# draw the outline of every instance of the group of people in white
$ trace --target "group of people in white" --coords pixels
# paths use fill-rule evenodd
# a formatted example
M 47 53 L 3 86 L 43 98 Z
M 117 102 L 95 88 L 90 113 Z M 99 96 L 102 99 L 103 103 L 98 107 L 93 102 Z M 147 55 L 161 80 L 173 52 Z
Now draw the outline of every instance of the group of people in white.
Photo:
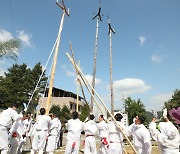
M 31 154 L 38 152 L 39 154 L 43 154 L 45 150 L 46 153 L 53 154 L 54 150 L 57 149 L 60 137 L 61 131 L 61 123 L 59 119 L 54 115 L 56 114 L 49 114 L 49 116 L 45 115 L 46 111 L 44 108 L 40 108 L 40 113 L 37 117 L 35 124 L 31 123 L 33 122 L 30 113 L 23 113 L 19 114 L 16 112 L 17 106 L 18 108 L 17 104 L 13 104 L 11 107 L 3 111 L 0 115 L 0 148 L 1 154 L 13 154 L 22 153 L 22 149 L 23 145 L 25 148 L 29 145 L 31 147 L 27 147 L 31 150 Z
M 156 123 L 156 119 L 154 116 L 151 122 L 148 129 L 144 125 L 145 118 L 142 116 L 136 116 L 133 121 L 135 121 L 130 126 L 126 127 L 121 121 L 123 117 L 119 112 L 114 117 L 116 121 L 109 121 L 105 120 L 103 115 L 99 115 L 99 121 L 97 124 L 94 120 L 94 115 L 92 114 L 89 115 L 88 119 L 83 122 L 78 119 L 78 114 L 75 110 L 72 115 L 72 119 L 70 119 L 66 125 L 68 131 L 67 138 L 67 142 L 65 152 L 65 154 L 78 154 L 79 149 L 81 132 L 84 131 L 85 133 L 84 154 L 122 154 L 127 153 L 124 147 L 124 141 L 126 141 L 126 137 L 132 136 L 132 142 L 135 149 L 138 154 L 152 154 L 152 139 L 157 141 L 160 150 L 162 154 L 180 154 L 180 135 L 178 130 L 168 118 L 164 116 L 164 122 L 160 122 L 157 127 Z M 100 140 L 100 147 L 97 151 L 96 146 L 96 136 L 99 136 Z
M 84 147 L 84 154 L 122 154 L 127 152 L 124 148 L 124 143 L 126 140 L 126 136 L 132 136 L 132 143 L 136 150 L 138 154 L 152 154 L 152 139 L 156 141 L 160 150 L 162 154 L 180 154 L 179 148 L 180 144 L 180 137 L 178 129 L 172 124 L 166 116 L 164 122 L 160 122 L 157 128 L 155 117 L 150 124 L 148 129 L 143 125 L 145 118 L 139 115 L 134 118 L 134 123 L 127 127 L 123 125 L 121 121 L 123 117 L 119 112 L 114 117 L 116 121 L 109 121 L 105 120 L 103 115 L 99 115 L 99 122 L 95 122 L 95 118 L 93 114 L 89 115 L 83 123 L 78 117 L 78 112 L 74 111 L 72 114 L 72 119 L 68 120 L 66 124 L 66 128 L 68 132 L 66 138 L 67 140 L 65 150 L 65 154 L 78 154 L 81 141 L 81 135 L 83 131 L 85 132 Z M 22 153 L 22 146 L 29 138 L 31 146 L 31 154 L 37 153 L 41 154 L 46 153 L 53 154 L 55 149 L 57 149 L 57 145 L 59 141 L 60 132 L 61 128 L 61 123 L 59 119 L 53 114 L 45 115 L 46 111 L 44 108 L 40 108 L 40 113 L 37 118 L 35 123 L 32 128 L 32 120 L 30 114 L 23 115 L 16 112 L 17 105 L 12 105 L 12 107 L 5 110 L 0 114 L 0 148 L 1 154 L 5 154 L 9 153 L 11 154 L 18 153 Z M 100 142 L 100 146 L 97 150 L 97 143 Z M 99 138 L 98 142 L 97 138 Z

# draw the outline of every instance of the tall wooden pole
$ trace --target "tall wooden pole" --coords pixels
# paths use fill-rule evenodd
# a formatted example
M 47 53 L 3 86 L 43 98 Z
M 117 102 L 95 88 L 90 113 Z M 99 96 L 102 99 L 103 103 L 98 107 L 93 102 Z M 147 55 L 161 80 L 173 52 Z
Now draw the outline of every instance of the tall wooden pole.
M 110 42 L 110 84 L 111 98 L 111 113 L 114 117 L 114 98 L 113 89 L 112 74 L 112 33 L 111 30 L 109 34 Z
M 55 71 L 56 67 L 58 52 L 58 50 L 60 42 L 61 36 L 63 25 L 65 14 L 66 14 L 64 10 L 63 13 L 60 24 L 59 28 L 58 37 L 58 38 L 55 50 L 53 61 L 52 69 L 51 73 L 50 82 L 49 88 L 47 101 L 46 106 L 46 114 L 49 114 L 50 101 L 51 101 L 52 94 L 52 90 L 54 82 Z
M 108 32 L 110 43 L 110 85 L 111 99 L 111 113 L 114 117 L 114 99 L 113 88 L 112 73 L 112 32 L 115 34 L 114 28 L 113 30 L 110 23 L 110 20 L 108 16 L 108 20 L 109 32 Z
M 97 55 L 98 40 L 98 36 L 99 22 L 99 18 L 97 18 L 96 33 L 95 45 L 94 56 L 93 71 L 92 86 L 95 90 L 95 84 L 96 70 L 96 63 L 97 59 L 96 61 L 97 57 L 96 59 Z M 91 112 L 93 112 L 94 100 L 92 96 L 91 97 L 91 107 L 90 105 L 91 109 Z M 92 93 L 94 96 L 94 92 L 92 89 Z
M 88 104 L 86 100 L 85 94 L 83 88 L 82 84 L 81 83 L 81 79 L 80 81 L 79 75 L 76 69 L 76 73 L 78 77 L 79 78 L 77 78 L 82 91 L 83 96 L 86 103 L 87 104 Z M 73 50 L 72 49 L 72 45 L 70 41 L 70 48 L 72 56 L 73 61 L 75 61 L 74 56 Z M 80 64 L 79 65 L 80 67 Z
M 76 108 L 76 112 L 78 112 L 79 100 L 79 83 L 80 79 L 79 81 L 79 75 L 77 73 L 77 82 L 76 80 L 77 84 L 77 99 Z M 80 68 L 80 62 L 79 60 L 78 65 Z

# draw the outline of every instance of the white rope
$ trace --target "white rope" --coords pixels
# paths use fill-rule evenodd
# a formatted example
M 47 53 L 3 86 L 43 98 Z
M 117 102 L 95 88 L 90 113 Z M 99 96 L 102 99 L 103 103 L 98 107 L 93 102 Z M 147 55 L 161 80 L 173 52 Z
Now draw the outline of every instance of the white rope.
M 46 90 L 47 89 L 48 83 L 50 76 L 50 75 L 52 68 L 52 64 L 54 63 L 51 63 L 51 66 L 49 72 L 48 77 L 45 88 L 43 95 L 44 98 Z
M 40 76 L 35 88 L 30 98 L 26 108 L 25 107 L 24 111 L 27 111 L 27 109 L 34 95 L 35 91 L 36 91 L 40 81 L 46 69 L 48 63 L 51 57 L 55 47 L 58 39 L 59 39 L 59 36 L 58 36 L 55 42 L 50 54 L 44 68 Z

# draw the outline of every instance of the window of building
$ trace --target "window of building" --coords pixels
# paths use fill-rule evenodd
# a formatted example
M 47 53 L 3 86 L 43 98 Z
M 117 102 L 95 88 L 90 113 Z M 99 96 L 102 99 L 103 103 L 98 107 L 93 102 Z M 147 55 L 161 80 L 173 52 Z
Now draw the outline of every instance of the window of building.
M 73 105 L 74 104 L 70 103 L 70 110 L 73 110 Z

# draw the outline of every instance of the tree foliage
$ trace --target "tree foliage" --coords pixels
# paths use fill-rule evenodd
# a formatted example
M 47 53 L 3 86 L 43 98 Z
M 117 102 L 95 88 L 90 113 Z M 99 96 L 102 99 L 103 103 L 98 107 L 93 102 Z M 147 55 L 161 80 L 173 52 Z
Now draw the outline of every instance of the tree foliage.
M 16 60 L 17 60 L 18 50 L 19 52 L 20 46 L 21 45 L 19 40 L 17 39 L 11 39 L 11 40 L 3 42 L 0 41 L 0 58 L 6 57 L 4 58 L 10 58 Z
M 66 123 L 69 119 L 73 118 L 71 116 L 71 112 L 70 110 L 66 105 L 61 108 L 60 107 L 59 105 L 52 105 L 52 106 L 49 112 L 50 113 L 56 114 L 57 116 L 61 121 L 61 122 Z M 90 113 L 90 108 L 88 104 L 84 104 L 84 107 L 83 105 L 82 110 L 79 118 L 80 118 L 81 121 L 83 121 L 87 118 L 85 117 L 88 117 Z
M 80 120 L 83 121 L 87 118 L 85 117 L 88 117 L 90 113 L 90 106 L 88 104 L 84 104 L 84 107 L 83 105 L 80 117 Z
M 23 108 L 23 103 L 25 103 L 27 104 L 30 98 L 33 93 L 39 78 L 42 72 L 42 67 L 40 63 L 37 63 L 33 69 L 28 68 L 26 64 L 21 64 L 23 65 L 14 64 L 10 69 L 9 67 L 8 72 L 5 73 L 5 77 L 0 76 L 0 108 L 7 108 L 10 104 L 15 102 L 19 103 L 20 107 Z M 35 91 L 34 96 L 30 104 L 30 110 L 32 111 L 38 103 L 39 93 L 42 93 L 44 88 L 45 88 L 45 82 L 47 79 L 45 76 L 45 74 L 43 74 L 39 85 L 37 90 Z
M 169 101 L 165 102 L 165 106 L 167 109 L 168 110 L 172 109 L 173 108 L 178 109 L 176 108 L 180 107 L 180 90 L 176 89 L 174 92 L 174 94 L 173 94 L 171 99 Z
M 50 108 L 50 113 L 56 114 L 59 119 L 60 119 L 62 123 L 67 123 L 68 120 L 71 119 L 70 109 L 66 106 L 66 105 L 61 108 L 60 107 L 59 105 L 52 105 L 51 110 Z
M 136 100 L 132 100 L 129 96 L 125 101 L 125 110 L 128 115 L 128 118 L 129 124 L 133 123 L 133 118 L 137 115 L 144 115 L 142 116 L 146 117 L 146 112 L 145 107 L 141 100 L 139 98 L 136 102 Z

